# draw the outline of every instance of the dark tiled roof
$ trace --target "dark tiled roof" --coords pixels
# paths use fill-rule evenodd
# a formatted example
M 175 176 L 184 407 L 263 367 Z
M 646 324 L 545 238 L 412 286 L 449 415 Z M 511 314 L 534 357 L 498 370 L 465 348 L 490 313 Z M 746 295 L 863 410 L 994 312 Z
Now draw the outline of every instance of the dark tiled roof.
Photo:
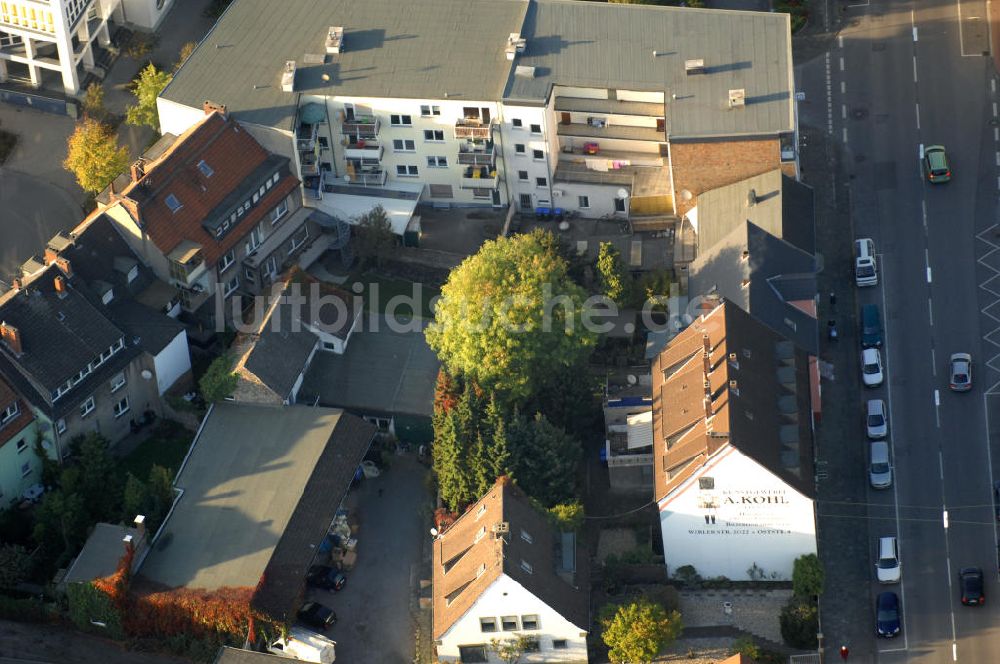
M 803 251 L 812 254 L 816 253 L 815 244 L 815 201 L 814 190 L 809 186 L 783 174 L 782 179 L 782 192 L 783 238 Z
M 158 354 L 180 334 L 185 331 L 185 326 L 175 319 L 131 299 L 112 302 L 109 306 L 109 312 L 113 320 L 126 331 L 128 344 L 137 342 L 142 349 L 154 356 Z
M 27 404 L 14 390 L 7 382 L 0 378 L 0 414 L 16 402 L 18 406 L 19 414 L 10 421 L 0 427 L 0 447 L 10 440 L 32 422 L 34 416 Z

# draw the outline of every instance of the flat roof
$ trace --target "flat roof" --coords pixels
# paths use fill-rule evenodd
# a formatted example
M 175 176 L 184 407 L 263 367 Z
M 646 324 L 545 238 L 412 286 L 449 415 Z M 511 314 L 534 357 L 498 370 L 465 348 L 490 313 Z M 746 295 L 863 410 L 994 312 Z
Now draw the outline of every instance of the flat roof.
M 109 576 L 115 572 L 121 559 L 125 553 L 124 538 L 128 535 L 133 536 L 133 542 L 139 542 L 139 532 L 136 528 L 97 522 L 83 548 L 68 570 L 61 583 L 88 583 L 95 579 Z
M 340 410 L 299 406 L 271 407 L 219 403 L 213 406 L 174 484 L 183 493 L 141 568 L 141 576 L 166 586 L 211 589 L 223 587 L 256 587 L 296 509 L 325 449 L 341 442 L 331 439 L 341 419 L 348 416 Z M 332 521 L 333 513 L 313 517 Z M 352 471 L 359 461 L 350 461 Z

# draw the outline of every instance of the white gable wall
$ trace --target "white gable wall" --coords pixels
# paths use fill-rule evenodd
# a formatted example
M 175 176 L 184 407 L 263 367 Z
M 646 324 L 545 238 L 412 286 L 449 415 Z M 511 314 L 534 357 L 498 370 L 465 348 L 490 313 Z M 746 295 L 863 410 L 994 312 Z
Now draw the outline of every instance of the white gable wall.
M 163 395 L 183 374 L 191 371 L 190 355 L 187 340 L 186 331 L 181 330 L 173 340 L 154 357 L 154 365 L 159 395 Z
M 438 660 L 451 662 L 459 661 L 459 646 L 486 645 L 490 663 L 501 662 L 494 653 L 489 653 L 488 647 L 492 639 L 503 640 L 513 637 L 515 633 L 500 631 L 489 633 L 482 633 L 480 618 L 492 617 L 496 620 L 499 630 L 503 616 L 517 616 L 519 628 L 521 615 L 539 615 L 539 630 L 519 630 L 516 634 L 539 638 L 540 651 L 523 655 L 520 662 L 587 662 L 585 627 L 575 626 L 518 583 L 506 575 L 502 575 L 481 594 L 475 604 L 443 635 L 437 648 Z M 567 640 L 567 649 L 553 649 L 553 640 Z
M 791 579 L 794 558 L 816 551 L 814 503 L 754 460 L 730 446 L 707 463 L 697 475 L 659 502 L 660 519 L 666 564 L 671 573 L 682 565 L 693 565 L 702 577 L 724 576 L 734 580 L 748 580 L 747 570 L 755 564 L 765 572 L 768 578 Z M 700 480 L 713 480 L 714 489 L 702 488 Z

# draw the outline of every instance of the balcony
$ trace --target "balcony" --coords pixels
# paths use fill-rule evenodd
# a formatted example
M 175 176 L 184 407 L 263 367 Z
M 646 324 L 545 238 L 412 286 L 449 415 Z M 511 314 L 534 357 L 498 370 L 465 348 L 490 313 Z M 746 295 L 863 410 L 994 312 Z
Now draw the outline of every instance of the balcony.
M 316 200 L 321 200 L 323 192 L 327 171 L 320 170 L 317 174 L 303 177 L 303 186 L 307 195 Z
M 345 181 L 351 185 L 367 187 L 381 187 L 386 184 L 388 175 L 387 171 L 381 169 L 357 170 L 349 167 L 348 172 L 345 176 Z
M 306 177 L 319 174 L 319 156 L 314 152 L 304 152 L 299 154 L 300 160 L 301 173 L 303 177 Z
M 200 244 L 185 240 L 166 256 L 170 262 L 169 269 L 171 280 L 175 285 L 198 292 L 202 292 L 206 289 L 203 284 L 197 283 L 202 276 L 206 274 L 207 270 Z
M 455 138 L 460 139 L 480 139 L 487 140 L 491 138 L 492 130 L 492 122 L 485 123 L 478 119 L 474 118 L 470 119 L 467 118 L 456 121 L 454 129 Z
M 661 142 L 665 141 L 665 131 L 661 128 L 649 126 L 613 125 L 596 118 L 592 123 L 561 123 L 557 125 L 557 135 L 562 136 L 567 136 L 598 139 L 616 139 Z
M 461 188 L 466 189 L 496 189 L 498 184 L 498 180 L 496 171 L 487 166 L 475 166 L 466 168 L 461 181 Z
M 376 142 L 362 139 L 345 143 L 345 157 L 348 159 L 357 159 L 365 161 L 367 163 L 376 162 L 382 158 L 384 150 L 383 146 Z
M 343 116 L 342 126 L 341 130 L 342 134 L 354 137 L 356 139 L 373 139 L 378 135 L 380 128 L 380 122 L 377 117 L 348 114 Z
M 480 146 L 470 146 L 462 145 L 459 150 L 458 157 L 458 163 L 463 165 L 486 166 L 493 167 L 495 163 L 495 149 L 492 141 L 488 141 Z
M 317 139 L 318 135 L 319 125 L 302 123 L 298 128 L 296 135 L 296 143 L 298 151 L 311 151 L 315 149 Z

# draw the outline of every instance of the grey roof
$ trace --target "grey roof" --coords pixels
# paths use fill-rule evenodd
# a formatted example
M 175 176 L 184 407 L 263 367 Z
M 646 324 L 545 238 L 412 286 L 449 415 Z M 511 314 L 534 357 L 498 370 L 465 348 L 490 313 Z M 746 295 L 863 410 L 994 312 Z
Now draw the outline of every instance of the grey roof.
M 84 583 L 108 576 L 116 571 L 119 561 L 125 553 L 124 537 L 131 534 L 135 543 L 139 541 L 139 533 L 135 528 L 105 523 L 97 523 L 79 554 L 72 564 L 62 580 L 61 584 Z
M 132 299 L 124 299 L 110 303 L 108 310 L 112 318 L 126 333 L 127 343 L 137 343 L 145 351 L 154 356 L 158 354 L 185 331 L 185 326 L 175 319 L 156 311 Z
M 504 101 L 546 101 L 553 85 L 665 92 L 666 127 L 669 138 L 770 134 L 793 131 L 793 75 L 789 15 L 783 14 L 616 4 L 570 0 L 545 0 L 530 2 L 522 33 L 528 48 L 513 64 L 536 67 L 534 77 L 511 76 Z M 732 110 L 728 108 L 729 90 L 745 89 L 746 106 Z M 704 59 L 704 74 L 687 75 L 684 60 Z
M 254 343 L 245 362 L 245 367 L 260 379 L 263 384 L 272 391 L 283 401 L 289 398 L 295 383 L 307 368 L 307 362 L 318 342 L 318 337 L 301 323 L 294 321 L 289 307 L 278 305 L 271 317 L 266 320 L 261 333 Z M 273 323 L 276 316 L 278 324 Z
M 362 317 L 360 323 L 364 323 L 364 330 L 359 329 L 352 335 L 345 354 L 318 353 L 307 373 L 301 393 L 318 397 L 321 405 L 336 406 L 365 413 L 402 414 L 432 416 L 434 388 L 440 364 L 432 350 L 427 346 L 422 331 L 399 332 L 391 330 L 383 317 L 375 316 L 379 328 L 374 329 L 370 318 Z
M 503 55 L 509 33 L 519 31 L 526 4 L 519 0 L 421 0 L 418 10 L 403 11 L 398 0 L 368 0 L 359 3 L 346 0 L 241 0 L 234 2 L 162 93 L 163 98 L 198 109 L 206 99 L 223 104 L 239 121 L 291 130 L 297 93 L 329 95 L 431 99 L 443 99 L 445 94 L 469 101 L 499 100 L 511 65 Z M 334 25 L 345 27 L 343 53 L 326 57 L 326 64 L 306 64 L 305 54 L 324 54 L 327 30 Z M 294 93 L 283 92 L 279 83 L 285 62 L 298 61 Z
M 278 620 L 288 620 L 302 591 L 304 576 L 313 557 L 374 435 L 374 426 L 339 410 L 299 406 L 262 407 L 222 403 L 213 405 L 174 484 L 184 491 L 139 572 L 144 579 L 163 586 L 211 589 L 223 587 L 257 587 L 253 604 Z

